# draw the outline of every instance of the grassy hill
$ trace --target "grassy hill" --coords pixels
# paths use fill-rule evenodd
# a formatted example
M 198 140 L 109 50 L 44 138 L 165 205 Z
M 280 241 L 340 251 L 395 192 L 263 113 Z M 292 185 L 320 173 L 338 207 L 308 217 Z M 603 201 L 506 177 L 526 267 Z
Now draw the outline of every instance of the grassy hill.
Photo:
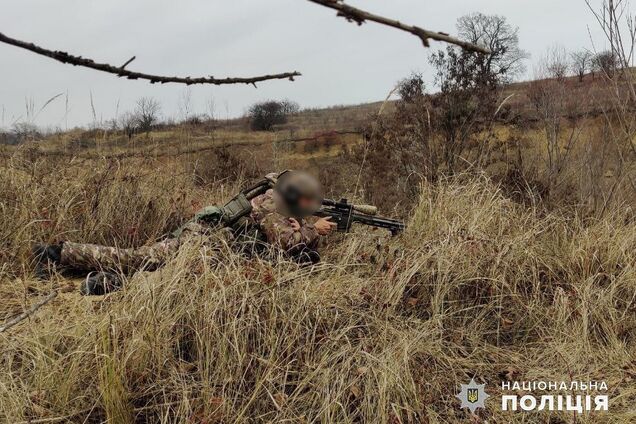
M 11 320 L 54 291 L 58 296 L 0 336 L 0 423 L 117 423 L 344 422 L 413 423 L 476 422 L 503 423 L 634 422 L 636 394 L 636 208 L 627 178 L 634 167 L 612 168 L 617 162 L 591 162 L 613 152 L 598 140 L 610 140 L 612 126 L 591 113 L 575 125 L 563 115 L 564 147 L 574 127 L 579 136 L 568 171 L 561 197 L 544 202 L 541 197 L 515 197 L 534 190 L 529 179 L 515 178 L 516 159 L 540 171 L 546 158 L 545 128 L 531 113 L 528 83 L 509 86 L 511 106 L 522 119 L 500 122 L 477 140 L 491 147 L 490 161 L 480 168 L 430 181 L 412 176 L 419 194 L 410 210 L 402 202 L 383 206 L 381 214 L 406 217 L 407 232 L 394 238 L 385 232 L 357 226 L 352 233 L 331 235 L 322 250 L 323 262 L 313 268 L 301 267 L 272 252 L 272 258 L 241 256 L 220 236 L 190 240 L 161 270 L 124 276 L 124 290 L 102 297 L 82 297 L 77 291 L 82 278 L 57 273 L 47 280 L 35 279 L 30 251 L 33 242 L 79 241 L 124 247 L 145 245 L 168 233 L 205 205 L 226 201 L 246 182 L 274 169 L 307 168 L 319 175 L 329 196 L 368 197 L 360 180 L 364 166 L 351 147 L 367 147 L 358 129 L 377 119 L 382 103 L 301 112 L 274 132 L 251 132 L 241 120 L 166 127 L 131 138 L 104 130 L 76 131 L 14 146 L 0 146 L 0 325 Z M 610 410 L 573 416 L 571 411 L 501 411 L 501 395 L 526 393 L 502 390 L 502 381 L 606 381 Z M 454 395 L 472 378 L 486 385 L 486 408 L 470 414 Z M 582 199 L 588 186 L 598 188 L 601 201 L 592 214 Z M 570 83 L 574 100 L 596 87 L 598 82 Z M 375 181 L 394 191 L 397 182 L 373 168 Z M 393 114 L 394 104 L 385 104 L 381 116 Z

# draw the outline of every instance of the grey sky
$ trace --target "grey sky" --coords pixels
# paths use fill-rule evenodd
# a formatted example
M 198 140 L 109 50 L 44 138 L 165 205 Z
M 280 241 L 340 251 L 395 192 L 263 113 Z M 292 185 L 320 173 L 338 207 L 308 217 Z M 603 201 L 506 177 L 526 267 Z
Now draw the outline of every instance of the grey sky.
M 128 69 L 159 74 L 187 76 L 248 76 L 298 70 L 304 74 L 294 82 L 282 81 L 262 82 L 256 89 L 251 86 L 191 86 L 193 112 L 204 113 L 209 99 L 214 98 L 217 115 L 222 118 L 241 114 L 250 103 L 269 98 L 289 98 L 306 107 L 361 103 L 383 99 L 396 81 L 414 71 L 423 71 L 428 82 L 432 81 L 428 58 L 433 49 L 426 49 L 411 35 L 371 23 L 358 27 L 335 16 L 336 12 L 302 0 L 2 0 L 0 31 L 12 37 L 33 42 L 47 48 L 63 50 L 113 64 L 122 64 L 133 55 L 138 56 Z M 37 109 L 50 97 L 68 90 L 70 111 L 66 120 L 64 95 L 37 116 L 34 123 L 45 126 L 87 125 L 93 120 L 90 102 L 91 92 L 98 119 L 108 119 L 133 107 L 136 98 L 150 95 L 161 102 L 164 116 L 178 117 L 184 85 L 154 85 L 141 81 L 129 81 L 88 69 L 74 68 L 11 46 L 0 44 L 0 111 L 4 111 L 0 126 L 7 127 L 17 119 L 25 119 L 25 99 L 33 99 Z M 598 49 L 604 46 L 601 35 L 583 0 L 349 0 L 350 4 L 429 29 L 455 33 L 455 22 L 458 17 L 475 11 L 506 16 L 511 24 L 519 27 L 521 47 L 531 53 L 528 75 L 548 47 L 558 44 L 569 50 L 591 47 L 588 25 Z M 600 6 L 601 0 L 591 0 Z M 434 48 L 442 46 L 433 41 Z

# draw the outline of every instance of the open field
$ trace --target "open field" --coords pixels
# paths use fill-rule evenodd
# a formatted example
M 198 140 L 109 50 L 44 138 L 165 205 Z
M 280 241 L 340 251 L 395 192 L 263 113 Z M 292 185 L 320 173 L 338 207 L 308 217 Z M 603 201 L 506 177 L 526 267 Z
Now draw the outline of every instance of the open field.
M 333 236 L 321 265 L 306 270 L 284 261 L 274 263 L 237 256 L 219 241 L 211 251 L 194 244 L 184 249 L 162 271 L 131 276 L 124 291 L 101 298 L 83 298 L 77 292 L 78 281 L 57 276 L 50 281 L 35 281 L 31 275 L 28 254 L 32 241 L 77 240 L 126 246 L 144 244 L 169 231 L 201 206 L 229 198 L 241 181 L 206 181 L 204 155 L 193 153 L 175 155 L 105 156 L 99 146 L 84 148 L 74 156 L 49 154 L 24 147 L 6 153 L 0 170 L 2 201 L 0 315 L 7 320 L 54 289 L 61 294 L 25 322 L 0 335 L 2 374 L 0 378 L 0 415 L 7 422 L 291 422 L 461 422 L 470 416 L 453 395 L 474 376 L 487 383 L 487 391 L 494 399 L 472 419 L 477 422 L 571 422 L 571 414 L 542 411 L 531 415 L 500 411 L 500 380 L 607 381 L 611 413 L 582 414 L 576 422 L 629 422 L 636 419 L 636 267 L 636 224 L 633 208 L 614 207 L 597 220 L 564 210 L 547 211 L 515 203 L 485 176 L 461 176 L 423 187 L 421 201 L 409 217 L 408 232 L 393 240 L 382 232 L 360 229 L 348 236 Z M 308 165 L 312 160 L 285 150 L 282 162 Z M 355 181 L 356 166 L 342 167 L 340 181 Z M 256 156 L 269 159 L 258 166 L 274 166 L 270 143 Z M 135 149 L 145 148 L 142 136 Z
M 382 214 L 406 218 L 408 231 L 394 239 L 382 231 L 359 227 L 351 234 L 330 236 L 321 265 L 304 269 L 281 258 L 274 261 L 239 256 L 220 240 L 192 241 L 160 271 L 127 276 L 125 290 L 102 297 L 81 297 L 78 292 L 79 279 L 58 275 L 45 282 L 34 279 L 29 251 L 34 242 L 81 241 L 126 247 L 148 244 L 175 228 L 203 206 L 227 200 L 244 184 L 274 169 L 297 168 L 313 170 L 325 184 L 327 196 L 361 199 L 386 193 L 365 192 L 359 153 L 366 155 L 369 122 L 394 112 L 393 102 L 302 112 L 273 132 L 250 132 L 241 120 L 166 127 L 131 138 L 105 130 L 76 131 L 0 148 L 0 323 L 11 319 L 54 290 L 60 295 L 0 337 L 0 423 L 86 422 L 173 422 L 210 423 L 245 422 L 380 422 L 385 423 L 508 422 L 635 422 L 636 410 L 636 198 L 628 183 L 635 170 L 633 161 L 618 162 L 611 147 L 596 150 L 608 131 L 601 115 L 588 111 L 577 122 L 565 119 L 558 145 L 570 155 L 550 193 L 545 195 L 546 132 L 539 122 L 526 115 L 525 86 L 513 86 L 510 90 L 522 88 L 511 104 L 521 119 L 499 122 L 477 136 L 476 146 L 486 146 L 487 158 L 480 170 L 472 169 L 433 181 L 414 177 L 420 193 L 413 203 L 385 205 Z M 501 410 L 502 381 L 605 381 L 610 411 L 572 416 L 571 412 L 535 411 L 529 414 Z M 486 383 L 487 407 L 473 415 L 459 407 L 458 388 L 473 378 Z M 390 192 L 397 182 L 379 173 L 375 178 Z M 511 172 L 519 169 L 519 160 L 528 178 L 511 183 Z M 609 159 L 594 162 L 600 151 Z
M 0 113 L 0 424 L 227 424 L 231 423 L 346 424 L 629 424 L 636 423 L 636 20 L 627 0 L 539 2 L 384 2 L 369 6 L 341 0 L 242 2 L 136 2 L 67 5 L 10 1 L 3 9 L 0 39 L 3 60 Z M 303 108 L 303 106 L 378 99 L 372 103 Z

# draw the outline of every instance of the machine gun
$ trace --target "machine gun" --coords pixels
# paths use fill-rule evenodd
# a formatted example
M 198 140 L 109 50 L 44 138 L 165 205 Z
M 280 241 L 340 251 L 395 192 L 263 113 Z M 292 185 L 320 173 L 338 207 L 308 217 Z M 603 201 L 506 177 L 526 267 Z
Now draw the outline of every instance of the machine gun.
M 320 210 L 313 215 L 320 217 L 332 217 L 332 222 L 337 223 L 337 231 L 342 232 L 348 232 L 352 224 L 357 222 L 365 225 L 389 229 L 393 236 L 406 229 L 403 222 L 383 217 L 376 216 L 377 212 L 377 207 L 370 205 L 356 205 L 349 203 L 347 199 L 343 199 L 336 201 L 328 199 L 324 199 Z

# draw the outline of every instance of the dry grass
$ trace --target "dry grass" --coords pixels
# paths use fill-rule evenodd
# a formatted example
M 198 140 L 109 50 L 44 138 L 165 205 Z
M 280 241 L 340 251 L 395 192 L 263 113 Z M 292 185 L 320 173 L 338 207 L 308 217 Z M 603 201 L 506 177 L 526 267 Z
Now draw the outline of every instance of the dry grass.
M 350 235 L 333 237 L 322 264 L 310 270 L 281 260 L 270 262 L 237 256 L 220 239 L 204 245 L 194 239 L 161 271 L 131 276 L 123 291 L 101 298 L 79 297 L 75 282 L 57 276 L 44 283 L 32 279 L 27 251 L 33 240 L 69 239 L 123 245 L 144 244 L 171 229 L 201 205 L 227 198 L 241 181 L 225 186 L 203 187 L 196 182 L 190 159 L 80 159 L 31 157 L 26 153 L 5 158 L 0 170 L 0 300 L 0 319 L 9 318 L 53 288 L 63 293 L 28 320 L 0 335 L 0 422 L 379 422 L 465 422 L 469 417 L 453 395 L 473 376 L 486 381 L 491 400 L 474 421 L 503 422 L 572 422 L 571 413 L 502 413 L 499 403 L 500 380 L 605 380 L 609 385 L 610 414 L 581 415 L 576 422 L 633 422 L 636 418 L 636 217 L 627 205 L 612 208 L 599 220 L 583 220 L 574 213 L 537 211 L 512 202 L 485 177 L 461 177 L 425 187 L 405 234 L 393 240 L 380 232 L 361 229 Z

